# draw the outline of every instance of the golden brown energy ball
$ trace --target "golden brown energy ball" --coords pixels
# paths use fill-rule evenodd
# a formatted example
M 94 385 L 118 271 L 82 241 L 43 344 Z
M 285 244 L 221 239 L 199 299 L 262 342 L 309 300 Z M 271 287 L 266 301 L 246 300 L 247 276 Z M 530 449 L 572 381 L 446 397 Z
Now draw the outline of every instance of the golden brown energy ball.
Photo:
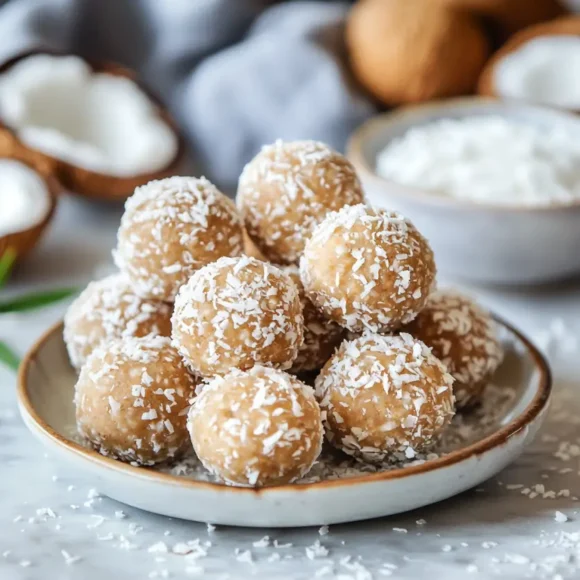
M 308 472 L 320 454 L 323 438 L 323 432 L 320 409 L 312 389 L 285 372 L 258 365 L 247 371 L 234 370 L 224 377 L 215 379 L 206 386 L 194 402 L 189 413 L 188 425 L 194 449 L 199 459 L 209 471 L 227 483 L 240 486 L 259 487 L 293 482 Z
M 329 215 L 316 229 L 307 244 L 300 263 L 300 274 L 307 296 L 327 317 L 354 332 L 369 330 L 380 332 L 389 331 L 411 321 L 424 306 L 435 283 L 436 271 L 433 253 L 428 243 L 409 221 L 398 213 L 361 205 L 344 207 Z
M 303 309 L 304 323 L 304 341 L 289 372 L 298 373 L 309 372 L 321 369 L 331 356 L 335 350 L 346 337 L 346 330 L 336 323 L 325 318 L 306 296 L 300 278 L 298 266 L 291 265 L 284 268 L 285 272 L 290 276 L 298 288 Z
M 455 9 L 431 0 L 360 0 L 354 6 L 347 22 L 346 37 L 352 69 L 359 81 L 369 92 L 383 103 L 390 106 L 424 101 L 457 95 L 472 93 L 489 53 L 488 42 L 481 24 L 475 16 L 465 11 Z
M 208 377 L 225 374 L 235 367 L 245 370 L 257 364 L 263 364 L 284 369 L 290 368 L 303 341 L 303 314 L 298 289 L 287 274 L 271 264 L 246 256 L 235 258 L 223 258 L 197 271 L 181 289 L 176 299 L 172 323 L 173 343 L 189 366 L 199 375 Z
M 346 158 L 326 145 L 315 141 L 305 141 L 287 142 L 277 141 L 273 144 L 266 146 L 244 169 L 239 181 L 237 203 L 249 235 L 260 251 L 273 263 L 290 264 L 297 262 L 303 250 L 305 242 L 316 225 L 322 221 L 327 213 L 349 204 L 356 204 L 363 201 L 363 191 L 353 166 Z
M 171 306 L 161 301 L 143 299 L 135 294 L 127 277 L 122 274 L 114 274 L 98 281 L 91 282 L 68 309 L 64 319 L 64 338 L 71 362 L 75 368 L 80 369 L 92 351 L 104 341 L 129 336 L 141 337 L 149 334 L 167 336 L 171 336 Z
M 136 189 L 134 195 L 127 200 L 119 231 L 115 261 L 120 270 L 127 274 L 137 293 L 143 296 L 172 302 L 178 290 L 190 277 L 199 268 L 224 256 L 236 256 L 242 254 L 242 223 L 233 203 L 205 178 L 183 177 L 173 177 L 152 182 Z
M 366 333 L 359 338 L 343 343 L 337 352 L 328 362 L 316 380 L 316 395 L 323 411 L 327 438 L 332 445 L 359 460 L 376 463 L 388 459 L 414 459 L 417 453 L 429 447 L 451 420 L 454 414 L 453 379 L 444 366 L 423 343 L 406 334 L 388 336 Z
M 127 337 L 106 343 L 94 350 L 83 367 L 75 388 L 76 415 L 78 431 L 101 454 L 137 465 L 152 465 L 176 457 L 189 447 L 189 439 L 186 424 L 186 418 L 189 405 L 195 393 L 196 381 L 186 368 L 176 350 L 171 346 L 169 337 Z
M 405 331 L 424 342 L 444 364 L 455 380 L 453 387 L 457 408 L 462 408 L 478 401 L 483 389 L 503 359 L 503 351 L 497 335 L 495 323 L 488 313 L 467 297 L 455 292 L 439 291 L 430 296 L 426 306 L 420 313 L 415 320 L 405 327 Z

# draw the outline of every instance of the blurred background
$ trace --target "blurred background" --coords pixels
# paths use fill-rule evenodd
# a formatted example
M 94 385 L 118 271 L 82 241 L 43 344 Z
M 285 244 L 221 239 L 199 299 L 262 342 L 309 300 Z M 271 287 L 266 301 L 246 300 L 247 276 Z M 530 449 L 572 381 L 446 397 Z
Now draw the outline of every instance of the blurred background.
M 580 239 L 576 224 L 580 182 L 578 147 L 573 146 L 558 167 L 559 153 L 540 151 L 538 135 L 516 135 L 512 126 L 470 137 L 467 125 L 393 157 L 390 173 L 377 167 L 382 150 L 407 130 L 435 119 L 485 114 L 514 117 L 537 126 L 568 125 L 580 134 L 575 112 L 580 111 L 580 21 L 578 0 L 374 0 L 344 1 L 192 0 L 10 0 L 0 3 L 0 154 L 37 163 L 77 200 L 61 200 L 55 226 L 67 235 L 48 237 L 68 245 L 73 225 L 87 224 L 83 237 L 90 237 L 90 223 L 103 219 L 87 252 L 107 238 L 106 254 L 113 243 L 121 205 L 86 204 L 86 198 L 124 201 L 137 185 L 163 175 L 142 169 L 122 179 L 76 167 L 66 155 L 87 150 L 84 131 L 115 135 L 114 158 L 146 147 L 144 140 L 121 121 L 125 113 L 114 97 L 75 99 L 67 72 L 53 63 L 20 78 L 16 97 L 9 81 L 29 54 L 78 55 L 90 69 L 128 76 L 159 100 L 157 111 L 182 138 L 179 154 L 164 174 L 203 174 L 233 197 L 241 169 L 263 146 L 276 140 L 317 139 L 347 153 L 359 172 L 370 201 L 405 212 L 431 240 L 443 272 L 482 282 L 535 283 L 568 277 L 580 271 L 580 258 L 571 257 Z M 422 160 L 431 160 L 431 168 L 451 166 L 444 179 L 461 179 L 470 185 L 458 196 L 481 205 L 485 211 L 466 214 L 464 205 L 440 207 L 400 191 L 401 184 L 437 189 Z M 511 162 L 493 167 L 494 160 L 476 158 L 474 151 L 514 142 L 517 150 L 496 155 Z M 55 153 L 72 136 L 67 154 L 39 156 L 32 134 L 42 133 Z M 549 208 L 538 219 L 527 217 L 527 211 L 493 213 L 496 204 L 526 208 L 531 204 Z M 31 258 L 60 272 L 61 252 L 46 251 Z M 563 218 L 550 207 L 564 200 L 574 217 Z M 77 249 L 82 265 L 95 262 Z M 412 119 L 396 117 L 398 110 L 411 111 Z M 149 140 L 149 157 L 155 158 L 155 140 Z M 447 99 L 468 96 L 467 106 Z M 5 194 L 0 206 L 8 207 L 14 198 Z M 467 171 L 461 161 L 470 155 L 471 170 Z M 0 251 L 8 246 L 0 228 Z M 414 171 L 412 179 L 399 170 Z M 531 104 L 543 109 L 525 109 Z
M 386 107 L 476 92 L 478 79 L 491 55 L 522 29 L 566 15 L 574 6 L 575 0 L 373 0 L 359 2 L 358 14 L 349 16 L 354 3 L 337 1 L 193 0 L 8 0 L 0 9 L 0 61 L 30 49 L 56 50 L 93 59 L 117 62 L 135 71 L 176 117 L 200 169 L 224 188 L 234 189 L 240 170 L 265 142 L 313 137 L 343 150 L 349 134 L 363 121 Z

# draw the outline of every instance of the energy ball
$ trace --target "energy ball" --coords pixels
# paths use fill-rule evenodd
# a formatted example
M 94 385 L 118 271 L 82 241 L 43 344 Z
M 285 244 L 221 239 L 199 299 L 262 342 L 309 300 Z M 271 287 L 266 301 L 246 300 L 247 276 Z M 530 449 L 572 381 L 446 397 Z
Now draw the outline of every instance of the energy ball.
M 101 454 L 137 465 L 152 465 L 177 457 L 189 447 L 189 438 L 186 424 L 189 405 L 195 393 L 196 381 L 183 364 L 179 355 L 171 345 L 168 337 L 148 337 L 128 337 L 112 341 L 94 350 L 83 367 L 75 388 L 76 419 L 78 431 Z
M 307 244 L 300 263 L 300 274 L 308 298 L 329 318 L 353 332 L 368 330 L 376 332 L 388 332 L 412 320 L 423 308 L 435 283 L 436 269 L 433 253 L 427 241 L 406 218 L 395 212 L 373 208 L 360 204 L 346 207 L 329 215 L 316 229 Z
M 227 483 L 241 486 L 260 487 L 294 482 L 308 472 L 320 454 L 323 438 L 323 431 L 320 408 L 311 389 L 294 377 L 281 371 L 258 365 L 247 371 L 234 370 L 224 377 L 216 378 L 204 388 L 190 409 L 188 425 L 194 449 L 199 459 L 208 470 Z
M 399 336 L 385 336 L 366 332 L 361 337 L 343 343 L 337 352 L 327 363 L 315 382 L 316 395 L 323 411 L 327 439 L 335 447 L 359 460 L 378 464 L 386 459 L 413 459 L 418 452 L 429 447 L 451 420 L 454 414 L 453 378 L 425 344 L 404 333 Z
M 496 333 L 495 323 L 489 314 L 467 297 L 455 292 L 440 291 L 433 294 L 429 299 L 426 306 L 412 323 L 405 327 L 405 331 L 422 341 L 432 349 L 433 354 L 441 360 L 455 380 L 453 387 L 457 408 L 463 408 L 478 401 L 485 386 L 503 359 L 503 351 Z
M 205 377 L 225 374 L 235 367 L 245 370 L 259 363 L 284 369 L 290 368 L 303 341 L 303 317 L 298 288 L 287 274 L 271 264 L 246 256 L 237 258 L 223 258 L 197 271 L 181 289 L 176 299 L 172 323 L 173 343 L 188 364 L 195 373 Z
M 236 256 L 241 254 L 243 249 L 243 230 L 240 218 L 233 203 L 205 178 L 183 177 L 173 177 L 151 182 L 136 189 L 134 195 L 127 200 L 119 231 L 115 261 L 120 270 L 127 274 L 137 293 L 143 296 L 172 302 L 179 289 L 195 271 L 223 256 Z
M 346 337 L 345 329 L 324 317 L 306 296 L 300 279 L 298 267 L 293 264 L 284 268 L 285 272 L 290 276 L 298 288 L 303 309 L 304 323 L 304 341 L 290 370 L 293 374 L 320 370 L 328 360 L 340 344 Z
M 353 166 L 346 158 L 326 145 L 315 141 L 305 141 L 287 142 L 277 141 L 273 144 L 264 147 L 258 155 L 246 165 L 240 178 L 237 195 L 237 203 L 244 220 L 249 236 L 259 249 L 270 261 L 281 264 L 291 264 L 297 262 L 314 227 L 323 220 L 327 213 L 349 204 L 357 204 L 363 202 L 363 191 Z
M 64 338 L 71 363 L 79 370 L 91 352 L 103 342 L 111 339 L 134 336 L 141 337 L 149 334 L 167 336 L 171 335 L 171 319 L 172 309 L 169 305 L 160 301 L 143 299 L 135 294 L 127 277 L 121 274 L 114 274 L 98 281 L 91 282 L 68 309 L 64 319 Z

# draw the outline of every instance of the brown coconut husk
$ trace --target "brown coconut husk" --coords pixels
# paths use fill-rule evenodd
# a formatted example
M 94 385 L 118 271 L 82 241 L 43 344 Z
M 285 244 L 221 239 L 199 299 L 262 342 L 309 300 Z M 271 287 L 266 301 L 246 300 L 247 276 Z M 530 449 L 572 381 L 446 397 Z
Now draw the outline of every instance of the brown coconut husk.
M 353 72 L 359 81 L 374 97 L 387 106 L 395 106 L 472 93 L 489 54 L 490 47 L 482 25 L 478 18 L 467 12 L 447 7 L 429 0 L 360 0 L 352 9 L 346 26 L 346 39 Z

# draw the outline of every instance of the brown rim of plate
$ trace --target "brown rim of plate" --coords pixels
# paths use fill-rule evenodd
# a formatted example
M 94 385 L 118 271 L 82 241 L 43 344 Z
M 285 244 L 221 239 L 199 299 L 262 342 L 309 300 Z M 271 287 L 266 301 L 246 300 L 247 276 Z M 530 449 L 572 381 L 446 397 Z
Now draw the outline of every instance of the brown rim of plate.
M 556 19 L 543 22 L 533 25 L 521 30 L 513 35 L 504 45 L 495 52 L 485 65 L 478 82 L 477 90 L 480 95 L 502 98 L 497 95 L 493 78 L 493 72 L 497 63 L 510 54 L 537 37 L 550 36 L 580 36 L 580 15 L 568 15 Z M 579 111 L 554 106 L 557 110 L 579 112 Z
M 576 124 L 580 127 L 580 118 L 572 112 L 510 99 L 503 100 L 495 97 L 474 96 L 455 98 L 402 107 L 387 113 L 382 113 L 372 117 L 362 124 L 351 134 L 346 147 L 346 155 L 360 175 L 380 187 L 389 188 L 388 196 L 420 202 L 427 205 L 460 210 L 476 210 L 480 212 L 524 213 L 531 212 L 564 212 L 574 208 L 580 208 L 580 199 L 569 202 L 558 202 L 547 205 L 527 205 L 482 203 L 466 199 L 460 199 L 416 187 L 400 184 L 382 177 L 377 174 L 373 165 L 363 153 L 363 143 L 371 136 L 384 131 L 384 126 L 393 122 L 406 122 L 407 130 L 420 125 L 422 121 L 422 115 L 417 121 L 417 113 L 440 113 L 440 117 L 444 118 L 447 111 L 462 110 L 479 105 L 483 106 L 492 105 L 502 107 L 504 111 L 520 111 L 524 110 Z M 494 113 L 503 115 L 499 109 Z
M 517 434 L 525 428 L 545 409 L 550 398 L 552 387 L 551 371 L 545 358 L 527 338 L 512 326 L 497 316 L 493 316 L 497 323 L 506 328 L 522 342 L 531 356 L 540 374 L 540 383 L 538 391 L 531 402 L 520 415 L 496 432 L 473 444 L 422 464 L 354 477 L 303 484 L 289 484 L 259 488 L 229 486 L 221 483 L 206 482 L 158 472 L 151 468 L 135 467 L 117 460 L 103 456 L 97 452 L 67 439 L 55 431 L 42 420 L 32 405 L 28 396 L 27 377 L 29 367 L 34 363 L 37 353 L 56 332 L 62 335 L 63 322 L 59 322 L 48 329 L 33 345 L 23 359 L 18 374 L 17 396 L 20 409 L 46 437 L 75 454 L 98 465 L 127 475 L 167 484 L 235 493 L 256 494 L 311 490 L 360 484 L 367 484 L 421 474 L 453 465 L 475 456 L 479 456 L 492 449 L 505 444 L 509 438 Z
M 105 200 L 123 200 L 130 196 L 135 188 L 152 180 L 170 176 L 178 173 L 186 158 L 186 146 L 184 138 L 177 124 L 160 99 L 146 86 L 142 83 L 134 71 L 114 62 L 89 59 L 79 55 L 55 50 L 38 48 L 22 52 L 0 63 L 0 76 L 15 64 L 31 56 L 42 54 L 64 57 L 75 56 L 87 63 L 94 73 L 104 73 L 129 79 L 143 92 L 154 105 L 161 119 L 170 127 L 177 139 L 177 150 L 173 159 L 164 167 L 156 171 L 127 176 L 112 176 L 74 165 L 63 160 L 27 146 L 20 142 L 15 131 L 0 120 L 0 132 L 10 136 L 13 142 L 12 146 L 17 156 L 29 159 L 41 158 L 52 167 L 55 177 L 62 185 L 76 195 Z M 98 187 L 89 187 L 93 180 Z M 111 190 L 101 187 L 103 183 Z

